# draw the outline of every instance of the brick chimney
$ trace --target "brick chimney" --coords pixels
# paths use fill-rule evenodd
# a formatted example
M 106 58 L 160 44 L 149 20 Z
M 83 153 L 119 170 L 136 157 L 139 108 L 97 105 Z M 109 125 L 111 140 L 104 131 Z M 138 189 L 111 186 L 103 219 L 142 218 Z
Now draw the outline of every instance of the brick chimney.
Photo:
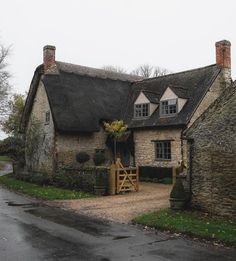
M 216 64 L 222 67 L 222 68 L 231 69 L 231 44 L 230 42 L 226 40 L 221 40 L 223 41 L 216 42 L 215 47 L 216 45 Z
M 47 45 L 45 47 L 44 45 L 43 52 L 43 57 L 44 71 L 45 73 L 49 72 L 49 73 L 55 70 L 56 66 L 55 59 L 55 52 L 56 48 L 55 46 Z

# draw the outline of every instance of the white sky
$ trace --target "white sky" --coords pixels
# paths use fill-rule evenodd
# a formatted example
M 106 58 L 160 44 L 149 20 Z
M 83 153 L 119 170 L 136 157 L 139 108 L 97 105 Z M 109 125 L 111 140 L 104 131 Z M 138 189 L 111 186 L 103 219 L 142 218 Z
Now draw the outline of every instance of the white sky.
M 147 63 L 164 67 L 174 72 L 200 67 L 215 63 L 215 42 L 224 39 L 230 40 L 232 45 L 232 78 L 236 79 L 236 62 L 234 58 L 236 51 L 236 0 L 230 0 L 104 0 L 42 0 L 38 1 L 26 0 L 1 0 L 0 29 L 0 43 L 7 45 L 12 45 L 12 52 L 9 58 L 9 69 L 13 76 L 12 81 L 14 92 L 23 93 L 28 90 L 36 66 L 42 63 L 42 51 L 44 44 L 56 45 L 56 60 L 94 67 L 99 67 L 110 64 L 123 67 L 130 71 L 141 64 Z

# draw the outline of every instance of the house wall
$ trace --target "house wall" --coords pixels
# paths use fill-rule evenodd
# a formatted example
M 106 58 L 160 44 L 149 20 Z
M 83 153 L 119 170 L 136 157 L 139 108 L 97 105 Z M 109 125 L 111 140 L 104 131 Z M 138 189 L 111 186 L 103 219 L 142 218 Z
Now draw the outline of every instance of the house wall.
M 54 151 L 54 125 L 48 100 L 45 88 L 42 82 L 40 81 L 35 97 L 30 116 L 26 130 L 26 167 L 30 170 L 43 172 L 48 173 L 53 173 L 54 163 L 53 159 Z M 50 113 L 50 119 L 49 123 L 45 124 L 45 114 L 49 111 Z
M 73 166 L 77 164 L 76 159 L 76 154 L 83 151 L 90 155 L 90 162 L 92 163 L 93 156 L 96 149 L 105 149 L 105 156 L 107 160 L 107 165 L 112 159 L 112 152 L 106 145 L 107 135 L 102 128 L 99 132 L 89 133 L 67 134 L 61 134 L 57 133 L 56 138 L 57 159 L 59 166 L 64 165 Z
M 175 129 L 161 129 L 149 130 L 151 129 L 134 130 L 134 134 L 135 156 L 135 162 L 141 166 L 149 166 L 166 167 L 170 167 L 177 166 L 178 161 L 182 159 L 181 148 L 182 147 L 181 142 L 181 129 Z M 171 146 L 172 160 L 155 160 L 155 144 L 154 140 L 171 140 Z M 183 148 L 184 152 L 186 151 L 186 145 L 185 143 Z M 182 154 L 186 155 L 186 153 Z
M 229 216 L 236 218 L 236 145 L 236 128 L 235 124 L 236 120 L 236 115 L 235 111 L 236 105 L 236 93 L 234 90 L 234 95 L 229 94 L 228 100 L 217 101 L 202 117 L 201 116 L 188 132 L 186 137 L 193 139 L 192 168 L 192 175 L 193 179 L 192 184 L 192 192 L 193 190 L 192 203 L 193 207 L 199 208 L 213 214 Z

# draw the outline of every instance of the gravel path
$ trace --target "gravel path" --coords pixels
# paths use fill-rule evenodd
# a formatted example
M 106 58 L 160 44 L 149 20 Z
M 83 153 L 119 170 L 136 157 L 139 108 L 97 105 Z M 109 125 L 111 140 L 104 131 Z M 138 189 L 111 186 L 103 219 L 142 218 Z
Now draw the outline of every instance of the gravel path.
M 14 170 L 12 168 L 12 163 L 10 162 L 4 161 L 0 161 L 0 176 L 10 173 Z
M 127 193 L 123 195 L 108 196 L 89 199 L 72 200 L 68 200 L 48 202 L 47 201 L 48 205 L 52 205 L 60 207 L 64 209 L 69 209 L 79 213 L 121 223 L 127 223 L 131 221 L 136 216 L 149 211 L 154 211 L 159 209 L 169 207 L 169 196 L 171 188 L 171 185 L 167 185 L 152 183 L 148 183 L 140 182 L 140 191 L 138 192 Z

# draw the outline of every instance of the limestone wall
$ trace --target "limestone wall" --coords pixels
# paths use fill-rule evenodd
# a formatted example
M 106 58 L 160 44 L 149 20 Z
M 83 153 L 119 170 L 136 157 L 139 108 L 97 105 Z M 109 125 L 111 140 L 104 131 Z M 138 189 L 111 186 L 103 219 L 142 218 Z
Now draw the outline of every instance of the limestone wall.
M 28 124 L 26 130 L 26 165 L 29 170 L 45 172 L 46 173 L 53 173 L 54 163 L 53 159 L 54 151 L 54 126 L 51 112 L 45 88 L 42 82 L 40 81 L 34 101 Z M 48 123 L 46 121 L 46 111 L 50 114 Z
M 77 153 L 82 151 L 88 153 L 90 156 L 90 162 L 92 162 L 92 159 L 96 149 L 104 149 L 105 151 L 105 156 L 108 164 L 112 158 L 112 151 L 107 147 L 105 141 L 106 143 L 107 136 L 103 129 L 102 128 L 99 132 L 89 133 L 67 134 L 61 134 L 57 133 L 56 138 L 57 157 L 59 165 L 61 164 L 66 165 L 75 165 L 76 163 L 76 155 Z
M 197 120 L 187 133 L 187 138 L 193 139 L 192 172 L 192 188 L 193 192 L 192 203 L 194 207 L 200 208 L 216 215 L 225 215 L 236 218 L 236 134 L 236 91 L 233 89 L 228 89 L 222 97 L 201 117 Z
M 143 130 L 134 130 L 135 159 L 140 166 L 147 166 L 168 167 L 177 166 L 178 161 L 182 159 L 181 148 L 181 129 L 161 129 L 151 130 L 145 129 L 147 130 L 141 129 Z M 155 144 L 154 140 L 171 140 L 171 152 L 172 156 L 171 160 L 156 160 Z M 183 150 L 186 151 L 186 148 Z

